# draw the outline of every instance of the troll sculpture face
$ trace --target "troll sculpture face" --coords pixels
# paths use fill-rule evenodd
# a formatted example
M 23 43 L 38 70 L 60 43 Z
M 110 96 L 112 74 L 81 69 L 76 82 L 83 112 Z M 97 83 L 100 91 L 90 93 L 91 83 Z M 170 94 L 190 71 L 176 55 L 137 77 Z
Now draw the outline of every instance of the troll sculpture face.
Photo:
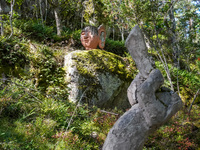
M 86 50 L 96 49 L 97 47 L 98 45 L 102 50 L 105 46 L 105 41 L 106 35 L 105 28 L 102 26 L 101 26 L 97 29 L 96 27 L 92 26 L 88 26 L 86 27 L 82 30 L 81 37 L 81 42 L 83 46 L 84 46 Z

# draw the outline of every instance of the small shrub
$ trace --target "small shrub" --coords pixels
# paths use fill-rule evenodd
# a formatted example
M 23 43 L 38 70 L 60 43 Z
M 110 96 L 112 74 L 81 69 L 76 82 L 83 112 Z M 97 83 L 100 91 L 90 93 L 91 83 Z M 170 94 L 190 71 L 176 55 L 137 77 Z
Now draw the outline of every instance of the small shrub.
M 119 115 L 113 115 L 108 113 L 102 112 L 95 107 L 90 108 L 86 105 L 82 105 L 81 107 L 78 107 L 77 111 L 74 116 L 70 125 L 69 121 L 73 113 L 75 108 L 75 104 L 70 103 L 65 100 L 58 100 L 48 95 L 43 94 L 35 88 L 31 82 L 27 82 L 18 80 L 12 80 L 5 88 L 1 88 L 0 93 L 0 111 L 1 109 L 0 117 L 3 118 L 4 123 L 0 124 L 0 131 L 4 134 L 0 134 L 0 149 L 42 149 L 57 149 L 61 148 L 66 149 L 74 149 L 74 150 L 83 148 L 88 150 L 91 149 L 99 149 L 103 143 L 107 134 L 109 130 L 117 119 Z M 7 130 L 6 124 L 10 127 Z M 5 117 L 9 118 L 6 121 Z M 68 130 L 66 129 L 69 125 Z
M 56 32 L 55 32 L 53 27 L 50 27 L 43 24 L 39 23 L 39 21 L 31 20 L 15 20 L 14 22 L 15 26 L 22 30 L 25 33 L 32 38 L 36 39 L 37 40 L 43 41 L 45 39 L 53 38 L 54 35 L 56 35 Z
M 17 118 L 21 117 L 24 119 L 28 117 L 31 118 L 34 113 L 32 111 L 33 109 L 38 107 L 40 105 L 37 105 L 41 102 L 40 100 L 43 96 L 36 90 L 33 84 L 29 81 L 22 81 L 18 79 L 13 79 L 5 83 L 1 83 L 0 89 L 1 87 L 0 97 L 1 101 L 0 102 L 1 110 L 2 110 L 0 115 L 4 116 L 8 116 L 12 118 Z M 37 109 L 33 110 L 36 111 L 37 111 Z M 5 85 L 6 83 L 6 87 Z
M 26 40 L 17 38 L 18 37 L 12 37 L 11 39 L 3 38 L 5 37 L 0 37 L 0 74 L 4 73 L 4 74 L 8 75 L 8 74 L 12 75 L 19 76 L 24 73 L 24 68 L 29 62 L 29 54 L 28 45 L 26 44 Z
M 120 56 L 126 56 L 126 52 L 127 54 L 128 52 L 125 46 L 125 43 L 121 41 L 115 41 L 108 39 L 106 39 L 105 48 L 103 48 L 107 51 L 111 52 Z
M 197 73 L 192 71 L 190 72 L 186 70 L 178 70 L 178 78 L 180 91 L 181 97 L 186 106 L 189 106 L 190 103 L 195 94 L 199 87 L 199 83 L 198 85 L 200 79 L 198 74 Z M 174 67 L 170 64 L 168 64 L 169 69 L 170 71 L 171 77 L 174 87 L 175 91 L 177 91 L 177 68 Z M 157 68 L 160 69 L 165 79 L 165 86 L 170 87 L 170 84 L 167 78 L 166 72 L 165 72 L 163 68 L 164 68 L 162 63 L 158 61 L 155 62 Z M 194 104 L 198 104 L 200 101 L 199 97 L 198 96 Z
M 172 118 L 167 124 L 163 126 L 154 133 L 151 135 L 149 137 L 146 143 L 145 142 L 145 147 L 148 148 L 164 150 L 167 149 L 171 149 L 190 150 L 188 149 L 194 150 L 198 148 L 200 143 L 199 142 L 199 134 L 196 134 L 199 132 L 199 128 L 198 128 L 194 126 L 194 122 L 195 120 L 199 120 L 199 115 L 198 117 L 199 111 L 198 109 L 193 109 L 192 113 L 191 111 L 192 116 L 189 116 L 187 112 L 186 114 L 184 111 L 179 112 L 178 117 L 179 118 Z
M 71 35 L 71 37 L 73 41 L 72 46 L 74 46 L 78 48 L 82 47 L 81 41 L 80 38 L 82 30 L 76 30 L 78 31 L 73 31 Z
M 37 52 L 34 52 L 31 56 L 31 67 L 30 71 L 31 75 L 32 78 L 36 79 L 35 82 L 36 85 L 43 88 L 45 92 L 49 86 L 53 87 L 58 86 L 62 87 L 62 90 L 67 88 L 67 86 L 64 81 L 64 78 L 65 72 L 61 65 L 58 62 L 57 64 L 56 58 L 54 55 L 53 51 L 49 49 L 46 47 L 39 47 L 37 50 Z
M 119 116 L 118 115 L 114 115 L 107 113 L 101 112 L 100 109 L 94 108 L 87 109 L 87 104 L 83 107 L 79 108 L 73 120 L 74 120 L 70 127 L 70 130 L 66 131 L 61 130 L 54 135 L 53 138 L 58 139 L 59 139 L 59 143 L 57 148 L 60 147 L 64 147 L 64 149 L 75 149 L 73 150 L 80 149 L 85 149 L 89 150 L 90 149 L 97 150 L 101 148 L 103 144 L 107 134 L 109 130 L 113 125 L 116 120 L 117 120 Z

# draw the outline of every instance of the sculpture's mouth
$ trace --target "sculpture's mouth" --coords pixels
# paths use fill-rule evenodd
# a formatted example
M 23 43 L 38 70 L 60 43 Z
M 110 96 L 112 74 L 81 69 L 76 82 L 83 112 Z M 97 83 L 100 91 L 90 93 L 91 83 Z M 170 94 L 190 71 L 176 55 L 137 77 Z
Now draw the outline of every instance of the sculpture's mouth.
M 89 40 L 85 39 L 87 40 L 84 40 L 85 43 L 89 43 Z

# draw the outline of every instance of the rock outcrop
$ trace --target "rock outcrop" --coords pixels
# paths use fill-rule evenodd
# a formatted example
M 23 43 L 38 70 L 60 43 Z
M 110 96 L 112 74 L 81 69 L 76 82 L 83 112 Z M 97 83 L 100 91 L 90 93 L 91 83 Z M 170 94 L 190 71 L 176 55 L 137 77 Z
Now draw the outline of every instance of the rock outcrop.
M 126 59 L 109 52 L 102 50 L 95 49 L 87 51 L 79 50 L 68 53 L 65 57 L 64 67 L 66 71 L 67 75 L 66 76 L 66 80 L 69 84 L 70 91 L 69 96 L 69 100 L 74 102 L 78 101 L 81 97 L 84 92 L 83 97 L 81 101 L 89 104 L 90 105 L 95 105 L 102 108 L 113 108 L 115 107 L 123 109 L 130 108 L 131 106 L 128 101 L 126 91 L 132 80 L 135 67 L 131 63 L 129 59 Z M 129 69 L 132 68 L 132 70 Z
M 115 124 L 108 134 L 103 147 L 103 150 L 142 150 L 145 141 L 150 134 L 167 121 L 182 107 L 182 102 L 180 98 L 176 93 L 165 87 L 161 87 L 164 82 L 164 78 L 159 70 L 155 68 L 154 62 L 148 54 L 143 35 L 139 27 L 135 26 L 132 30 L 128 37 L 126 41 L 126 45 L 139 70 L 138 74 L 129 87 L 127 93 L 129 100 L 130 104 L 132 105 L 131 109 L 121 116 Z

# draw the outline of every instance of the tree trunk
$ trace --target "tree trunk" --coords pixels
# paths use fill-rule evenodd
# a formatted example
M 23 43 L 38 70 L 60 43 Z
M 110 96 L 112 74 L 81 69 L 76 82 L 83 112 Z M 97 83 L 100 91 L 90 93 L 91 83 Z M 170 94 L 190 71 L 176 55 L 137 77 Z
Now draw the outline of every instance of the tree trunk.
M 10 39 L 12 37 L 13 33 L 12 19 L 13 13 L 13 9 L 15 2 L 15 0 L 11 0 L 11 7 L 10 20 L 11 29 L 11 33 L 9 37 Z
M 45 23 L 47 19 L 48 6 L 48 2 L 49 1 L 45 0 L 45 8 L 46 6 L 45 11 Z
M 180 69 L 180 64 L 179 60 L 180 56 L 180 49 L 178 44 L 177 43 L 176 34 L 175 29 L 176 31 L 176 24 L 174 14 L 174 6 L 173 6 L 175 2 L 174 0 L 171 1 L 171 6 L 169 11 L 169 15 L 172 27 L 171 26 L 172 42 L 173 55 L 173 59 L 174 67 L 178 68 L 177 69 L 177 89 L 180 96 L 179 83 L 179 74 L 178 70 Z
M 156 51 L 160 60 L 162 63 L 164 67 L 164 69 L 166 73 L 168 79 L 170 83 L 171 89 L 172 90 L 174 91 L 174 87 L 173 86 L 171 77 L 167 62 L 164 54 L 160 40 L 158 37 L 158 33 L 156 29 L 155 27 L 156 38 L 157 38 L 158 47 L 160 48 L 160 53 L 159 50 L 158 51 L 157 47 L 153 42 L 150 37 L 144 29 L 142 29 L 143 32 L 148 41 L 148 43 L 150 43 L 152 48 L 153 46 Z M 141 23 L 140 25 L 142 26 Z M 155 23 L 154 24 L 155 26 Z
M 3 20 L 1 14 L 3 11 L 1 3 L 0 4 L 0 21 L 1 25 L 1 29 L 0 33 L 1 31 L 1 35 L 2 37 L 4 33 L 3 28 Z
M 39 0 L 39 4 L 40 12 L 41 17 L 42 25 L 44 25 L 43 22 L 43 18 L 42 5 L 42 0 Z
M 81 14 L 81 29 L 83 29 L 83 21 L 84 15 L 83 17 L 84 12 L 84 10 Z
M 0 22 L 1 26 L 0 24 L 1 31 L 0 29 L 1 35 L 2 37 L 4 33 L 3 23 L 3 19 L 1 15 L 6 14 L 8 14 L 10 11 L 10 7 L 6 4 L 5 0 L 0 0 Z
M 174 14 L 174 10 L 173 3 L 174 5 L 174 0 L 171 1 L 171 6 L 169 11 L 169 15 L 171 23 L 172 26 L 170 30 L 171 30 L 172 37 L 171 41 L 172 41 L 173 57 L 174 65 L 176 68 L 180 68 L 179 67 L 178 59 L 179 55 L 178 49 L 176 45 L 176 32 L 175 34 L 176 24 Z
M 124 40 L 124 27 L 122 27 L 121 30 L 121 36 L 123 42 Z
M 35 14 L 38 22 L 38 10 L 36 6 L 35 8 Z M 38 6 L 38 0 L 35 0 L 35 5 Z
M 55 7 L 54 10 L 55 18 L 56 22 L 57 34 L 59 37 L 61 34 L 62 28 L 61 23 L 61 19 L 59 15 L 59 7 Z
M 124 41 L 124 28 L 122 26 L 121 28 L 119 27 L 121 35 L 121 40 Z
M 115 38 L 115 33 L 114 24 L 113 27 L 113 41 Z
M 1 27 L 1 31 L 0 32 L 1 32 L 1 36 L 5 35 L 4 34 L 3 21 L 2 16 L 0 16 Z

